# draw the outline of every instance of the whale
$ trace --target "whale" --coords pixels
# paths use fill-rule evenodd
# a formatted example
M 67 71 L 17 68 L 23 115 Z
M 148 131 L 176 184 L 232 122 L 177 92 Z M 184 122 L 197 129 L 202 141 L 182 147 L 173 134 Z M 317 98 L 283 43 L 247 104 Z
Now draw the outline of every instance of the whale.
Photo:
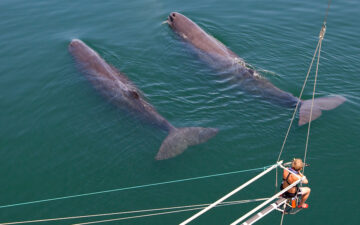
M 75 61 L 78 68 L 92 84 L 97 91 L 98 91 L 113 104 L 135 114 L 140 116 L 141 120 L 146 121 L 155 126 L 167 132 L 168 136 L 164 140 L 161 145 L 158 152 L 155 157 L 156 160 L 162 160 L 174 157 L 182 153 L 190 146 L 196 145 L 207 141 L 218 133 L 218 129 L 214 128 L 192 127 L 187 127 L 179 128 L 175 127 L 157 112 L 153 106 L 145 100 L 141 92 L 127 77 L 127 76 L 119 71 L 113 66 L 109 64 L 95 51 L 79 39 L 73 39 L 69 44 L 68 49 Z
M 206 32 L 194 22 L 183 14 L 176 12 L 171 12 L 168 16 L 166 22 L 173 31 L 180 36 L 182 40 L 189 44 L 191 48 L 197 53 L 198 57 L 220 73 L 219 74 L 229 77 L 231 75 L 232 80 L 238 83 L 243 90 L 261 97 L 275 104 L 287 107 L 294 108 L 299 104 L 299 126 L 305 125 L 311 121 L 316 119 L 321 116 L 323 110 L 331 110 L 337 107 L 346 101 L 345 97 L 339 95 L 315 98 L 312 105 L 312 100 L 301 100 L 289 93 L 278 88 L 252 68 L 241 58 L 222 43 Z

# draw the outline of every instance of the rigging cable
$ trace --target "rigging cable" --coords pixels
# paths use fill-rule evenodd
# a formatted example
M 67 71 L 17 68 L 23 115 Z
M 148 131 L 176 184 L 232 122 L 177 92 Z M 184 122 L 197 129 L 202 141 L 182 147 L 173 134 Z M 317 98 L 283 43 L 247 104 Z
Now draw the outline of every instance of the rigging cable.
M 148 212 L 163 211 L 168 210 L 167 212 L 153 213 L 149 214 L 145 214 L 134 216 L 118 218 L 117 220 L 122 220 L 149 216 L 154 215 L 158 215 L 167 214 L 192 210 L 201 209 L 211 204 L 198 204 L 196 205 L 177 206 L 164 208 L 148 209 L 131 211 L 119 212 L 106 213 L 98 214 L 86 215 L 78 216 L 64 217 L 54 218 L 42 219 L 22 221 L 12 222 L 0 223 L 0 225 L 12 225 L 17 224 L 34 223 L 65 220 L 78 219 L 86 218 L 99 217 L 119 215 L 127 214 L 142 213 Z M 224 202 L 220 205 L 222 206 L 234 205 L 267 200 L 269 198 L 257 198 L 259 199 L 241 200 Z
M 313 107 L 316 89 L 316 86 L 318 74 L 318 70 L 320 58 L 322 43 L 326 30 L 326 24 L 329 10 L 331 2 L 331 0 L 329 0 L 327 9 L 323 24 L 319 35 L 319 40 L 313 57 L 305 80 L 303 88 L 302 88 L 298 103 L 297 103 L 292 119 L 284 140 L 281 150 L 278 157 L 278 162 L 280 158 L 286 141 L 286 140 L 296 112 L 305 86 L 316 55 L 318 52 L 317 59 L 316 70 L 315 74 L 311 105 L 309 122 L 307 134 L 305 148 L 303 164 L 306 165 L 306 160 L 308 148 L 309 139 L 311 126 L 312 114 Z M 282 225 L 285 213 L 285 207 L 281 218 L 281 220 L 280 225 Z M 277 178 L 278 174 L 276 170 L 276 190 L 277 188 Z M 305 170 L 305 166 L 303 168 L 303 174 Z
M 312 113 L 315 95 L 317 79 L 318 75 L 318 70 L 320 58 L 322 43 L 323 40 L 326 32 L 326 25 L 328 14 L 330 8 L 331 0 L 329 0 L 327 9 L 323 24 L 319 35 L 319 48 L 317 62 L 315 75 L 314 82 L 313 92 L 312 97 L 312 101 L 310 115 L 310 120 L 309 122 L 307 135 L 303 162 L 306 163 L 306 159 L 307 155 L 309 138 L 310 134 L 311 123 Z M 303 169 L 303 174 L 305 170 L 305 166 Z
M 268 165 L 270 166 L 266 166 L 257 168 L 228 172 L 209 175 L 182 179 L 175 180 L 156 183 L 142 185 L 127 187 L 113 189 L 86 193 L 67 196 L 51 198 L 47 199 L 31 201 L 12 204 L 4 205 L 0 206 L 0 209 L 5 208 L 27 205 L 46 202 L 54 201 L 87 196 L 102 194 L 121 191 L 133 189 L 143 188 L 146 187 L 157 186 L 165 184 L 177 183 L 186 181 L 203 179 L 205 178 L 209 178 L 221 176 L 234 174 L 248 172 L 263 170 L 264 170 L 272 166 L 273 165 Z
M 310 113 L 310 116 L 308 128 L 306 142 L 304 156 L 304 161 L 303 159 L 304 165 L 306 162 L 306 160 L 308 148 L 308 144 L 310 135 L 311 123 L 313 107 L 315 95 L 316 90 L 316 86 L 318 74 L 318 69 L 320 57 L 322 42 L 324 36 L 326 31 L 326 21 L 325 21 L 320 33 L 319 38 L 320 40 L 318 56 L 317 61 L 316 70 L 315 74 L 313 91 L 312 98 Z M 303 174 L 305 170 L 305 166 L 303 168 Z
M 319 62 L 322 43 L 326 30 L 326 24 L 329 10 L 331 2 L 331 0 L 329 0 L 327 9 L 323 24 L 319 35 L 319 39 L 317 45 L 317 46 L 310 64 L 306 77 L 299 96 L 298 101 L 294 110 L 290 123 L 283 142 L 280 152 L 278 156 L 277 163 L 280 159 L 283 151 L 290 131 L 299 105 L 301 101 L 301 99 L 310 73 L 316 56 L 318 56 L 317 60 L 315 77 L 314 82 L 314 86 L 312 95 L 312 99 L 311 108 L 307 135 L 305 148 L 304 159 L 304 165 L 306 161 L 306 159 L 308 146 L 308 142 L 309 140 L 311 123 L 313 106 L 316 87 L 316 83 L 317 79 Z M 276 168 L 275 189 L 277 189 L 278 185 L 278 172 Z M 305 168 L 303 168 L 304 172 Z

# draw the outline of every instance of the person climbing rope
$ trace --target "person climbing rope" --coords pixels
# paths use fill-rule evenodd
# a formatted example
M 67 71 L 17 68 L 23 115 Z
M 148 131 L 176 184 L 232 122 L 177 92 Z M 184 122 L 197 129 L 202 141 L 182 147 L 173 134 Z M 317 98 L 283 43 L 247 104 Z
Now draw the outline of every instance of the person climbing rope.
M 281 190 L 285 188 L 300 179 L 300 178 L 294 175 L 295 173 L 296 174 L 301 177 L 305 177 L 303 181 L 300 183 L 307 184 L 308 184 L 308 181 L 306 177 L 300 172 L 303 168 L 304 164 L 301 159 L 294 159 L 291 164 L 291 168 L 288 168 L 293 174 L 288 171 L 284 169 L 283 174 L 283 179 L 282 183 L 280 187 Z M 294 187 L 293 187 L 283 194 L 283 197 L 288 198 L 292 198 L 299 195 L 302 195 L 301 200 L 298 206 L 300 208 L 308 208 L 308 204 L 304 203 L 308 198 L 310 194 L 311 189 L 308 187 L 299 187 L 299 185 L 298 185 Z

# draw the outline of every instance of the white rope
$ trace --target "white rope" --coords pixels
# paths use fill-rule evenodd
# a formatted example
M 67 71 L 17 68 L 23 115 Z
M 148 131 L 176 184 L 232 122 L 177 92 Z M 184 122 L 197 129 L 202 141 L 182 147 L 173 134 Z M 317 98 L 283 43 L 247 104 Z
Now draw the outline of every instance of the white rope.
M 281 148 L 277 161 L 277 162 L 279 161 L 283 151 L 285 145 L 290 131 L 290 129 L 293 123 L 298 107 L 300 102 L 301 102 L 301 98 L 303 94 L 308 78 L 311 71 L 312 66 L 315 58 L 317 54 L 320 43 L 320 40 L 318 43 L 315 51 L 310 65 L 305 79 L 299 96 L 298 101 L 294 110 L 290 123 Z
M 200 209 L 204 209 L 206 207 L 196 207 L 198 208 L 185 209 L 181 210 L 177 210 L 173 211 L 165 212 L 150 214 L 141 215 L 137 216 L 125 217 L 118 218 L 105 220 L 95 221 L 82 223 L 72 224 L 75 225 L 83 225 L 103 223 L 107 222 L 118 221 L 122 220 L 138 218 L 145 217 L 160 215 L 176 213 L 188 211 L 192 211 Z M 218 205 L 215 207 L 229 206 L 227 205 L 242 204 L 240 203 L 230 203 L 228 202 L 227 204 L 223 203 L 225 204 Z M 257 201 L 257 200 L 262 201 L 262 200 L 266 200 L 269 198 L 264 198 L 266 199 L 253 199 Z M 211 204 L 208 204 L 205 206 L 209 205 Z M 247 203 L 246 201 L 245 203 Z
M 324 37 L 326 29 L 325 22 L 321 30 L 319 37 L 319 44 L 320 42 L 319 48 L 317 61 L 316 70 L 315 74 L 313 91 L 312 98 L 310 114 L 310 119 L 308 127 L 306 142 L 304 156 L 304 161 L 303 159 L 304 164 L 306 163 L 307 152 L 308 150 L 308 146 L 310 134 L 311 124 L 313 107 L 315 96 L 316 88 L 318 73 L 318 69 L 319 65 L 322 42 L 322 41 Z M 305 169 L 305 165 L 302 172 L 304 173 Z
M 307 137 L 306 142 L 304 156 L 304 164 L 306 163 L 306 159 L 307 155 L 309 138 L 310 134 L 311 123 L 313 106 L 314 102 L 315 94 L 316 90 L 316 86 L 318 74 L 318 70 L 320 58 L 322 42 L 324 38 L 326 31 L 326 24 L 329 10 L 331 2 L 331 0 L 329 0 L 328 3 L 328 5 L 325 17 L 322 28 L 319 35 L 319 48 L 317 62 L 315 75 L 314 82 L 313 92 L 312 97 L 312 101 L 310 115 L 310 119 L 308 127 Z M 303 169 L 303 174 L 305 170 L 305 166 Z
M 305 147 L 304 158 L 303 162 L 306 166 L 306 160 L 308 148 L 308 145 L 310 134 L 313 107 L 315 96 L 318 73 L 318 70 L 320 58 L 322 43 L 326 30 L 326 24 L 329 10 L 331 2 L 331 0 L 329 0 L 327 9 L 324 21 L 319 35 L 319 39 L 313 58 L 310 66 L 309 71 L 312 66 L 316 53 L 318 53 L 317 58 L 316 70 L 315 74 L 312 98 L 308 128 Z M 285 207 L 284 205 L 284 210 L 281 219 L 280 225 L 282 225 L 285 212 Z M 279 155 L 278 162 L 279 160 L 284 146 L 284 142 L 281 150 Z M 292 123 L 292 120 L 291 122 L 288 131 L 286 135 L 285 140 L 286 140 L 288 134 Z M 296 107 L 292 119 L 293 121 L 294 115 L 298 106 L 299 100 Z M 277 170 L 276 172 L 276 188 L 277 186 Z M 305 166 L 303 168 L 303 174 L 305 171 Z M 302 94 L 303 89 L 300 93 Z M 306 79 L 307 81 L 307 76 Z
M 124 220 L 129 219 L 133 219 L 137 218 L 153 216 L 160 215 L 175 213 L 183 212 L 187 211 L 191 211 L 199 209 L 201 209 L 204 207 L 198 207 L 200 208 L 195 208 L 189 209 L 179 210 L 167 212 L 158 213 L 150 214 L 141 215 L 137 216 L 125 217 L 112 219 L 104 220 L 89 222 L 73 224 L 71 225 L 81 225 L 94 224 L 116 221 Z
M 294 110 L 289 126 L 284 139 L 280 152 L 278 156 L 277 163 L 280 159 L 285 146 L 291 128 L 300 102 L 301 102 L 301 98 L 303 94 L 307 81 L 313 65 L 313 63 L 317 54 L 319 48 L 320 42 L 320 40 L 319 40 L 310 65 L 305 79 L 299 96 L 298 99 L 298 101 Z M 279 168 L 276 168 L 276 179 L 275 186 L 276 190 L 278 186 L 277 179 L 278 181 L 278 173 L 277 169 Z
M 322 28 L 321 29 L 319 37 L 319 40 L 315 51 L 310 65 L 303 85 L 302 89 L 300 93 L 299 98 L 292 116 L 292 118 L 286 134 L 283 143 L 278 157 L 277 162 L 279 161 L 281 156 L 291 128 L 300 102 L 301 102 L 301 98 L 308 79 L 316 55 L 318 56 L 317 61 L 315 77 L 314 82 L 314 86 L 313 90 L 311 107 L 310 114 L 306 143 L 304 157 L 304 165 L 306 161 L 306 160 L 310 131 L 312 116 L 313 106 L 316 87 L 317 78 L 320 56 L 322 43 L 326 30 L 326 24 L 329 10 L 331 2 L 331 0 L 329 0 L 327 9 Z M 276 168 L 276 179 L 275 186 L 277 189 L 278 183 L 277 184 L 278 177 L 278 172 Z M 304 166 L 303 171 L 304 173 L 305 168 Z
M 163 208 L 148 209 L 132 211 L 119 212 L 107 213 L 100 214 L 84 215 L 80 216 L 64 217 L 58 218 L 40 219 L 36 220 L 20 221 L 14 222 L 0 223 L 0 225 L 24 224 L 26 223 L 45 222 L 54 221 L 65 220 L 76 219 L 87 218 L 98 217 L 109 216 L 127 214 L 140 213 L 156 211 L 170 210 L 179 209 L 183 209 L 179 211 L 177 211 L 163 212 L 159 214 L 147 214 L 141 215 L 134 217 L 127 217 L 123 219 L 127 219 L 143 217 L 153 215 L 158 215 L 171 213 L 180 212 L 184 211 L 184 209 L 188 208 L 192 208 L 185 210 L 187 211 L 205 208 L 207 206 L 211 204 L 196 204 L 198 205 L 193 205 L 179 206 Z M 239 204 L 242 204 L 252 202 L 263 201 L 269 199 L 267 198 L 257 198 L 259 199 L 241 200 L 224 202 L 220 205 L 223 206 Z M 193 208 L 196 207 L 198 208 Z

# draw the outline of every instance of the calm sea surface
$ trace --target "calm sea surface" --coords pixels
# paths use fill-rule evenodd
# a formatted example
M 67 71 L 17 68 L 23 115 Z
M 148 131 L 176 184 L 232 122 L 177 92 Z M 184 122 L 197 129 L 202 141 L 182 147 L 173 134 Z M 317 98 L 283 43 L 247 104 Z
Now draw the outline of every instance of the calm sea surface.
M 278 87 L 298 96 L 315 48 L 327 6 L 327 0 L 315 1 L 263 1 L 238 0 L 218 1 L 119 0 L 100 1 L 0 0 L 0 9 L 0 206 L 18 203 L 206 175 L 262 167 L 276 162 L 293 110 L 275 105 L 244 92 L 240 87 L 223 79 L 198 58 L 167 25 L 161 24 L 172 10 L 183 13 L 253 66 Z M 332 2 L 327 22 L 328 28 L 323 44 L 316 97 L 339 94 L 347 98 L 346 102 L 335 110 L 327 111 L 312 124 L 307 161 L 311 166 L 306 169 L 312 191 L 309 201 L 310 208 L 292 216 L 285 216 L 284 224 L 360 224 L 359 212 L 360 102 L 360 31 L 359 20 L 360 4 L 358 0 L 345 0 Z M 196 204 L 213 202 L 249 179 L 259 172 L 251 172 L 227 176 L 35 204 L 0 208 L 0 222 L 15 221 L 72 216 Z M 93 48 L 108 62 L 126 74 L 143 92 L 149 102 L 176 127 L 193 126 L 217 127 L 220 131 L 216 137 L 203 144 L 191 147 L 182 155 L 166 161 L 153 160 L 166 133 L 138 120 L 132 115 L 116 108 L 99 95 L 77 69 L 67 49 L 72 38 L 79 38 Z M 259 203 L 217 208 L 195 220 L 193 224 L 229 224 Z M 271 196 L 274 192 L 275 173 L 271 173 L 228 200 L 250 199 Z M 303 157 L 308 126 L 295 126 L 291 130 L 282 159 L 288 161 L 295 157 Z M 106 224 L 177 224 L 191 216 L 194 212 L 172 214 L 113 222 Z M 280 224 L 280 214 L 275 211 L 257 224 Z M 109 218 L 82 219 L 38 224 L 71 224 Z M 304 93 L 304 100 L 312 97 L 313 75 Z

